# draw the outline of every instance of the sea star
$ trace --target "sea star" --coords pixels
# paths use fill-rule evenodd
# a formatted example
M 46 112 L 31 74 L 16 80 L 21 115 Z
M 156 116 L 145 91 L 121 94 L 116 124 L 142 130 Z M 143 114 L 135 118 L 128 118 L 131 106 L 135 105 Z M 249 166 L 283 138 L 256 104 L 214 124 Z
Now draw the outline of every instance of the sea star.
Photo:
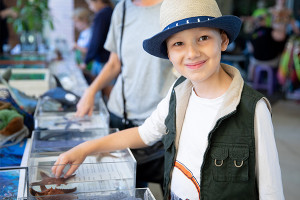
M 41 186 L 41 187 L 42 191 L 44 188 L 42 190 L 42 186 L 43 187 L 45 187 L 45 185 L 57 184 L 55 185 L 60 186 L 62 184 L 68 184 L 65 182 L 76 175 L 74 174 L 67 178 L 61 178 L 63 177 L 57 178 L 48 176 L 47 174 L 41 171 L 40 174 L 42 178 L 42 180 L 40 181 L 31 183 L 31 186 Z
M 41 171 L 40 174 L 42 178 L 42 180 L 40 181 L 31 183 L 31 186 L 40 186 L 41 192 L 39 192 L 30 187 L 30 191 L 31 195 L 35 196 L 37 200 L 38 199 L 53 200 L 62 198 L 65 199 L 73 199 L 76 197 L 73 195 L 64 195 L 66 194 L 74 192 L 78 189 L 77 188 L 65 189 L 54 188 L 50 187 L 51 188 L 46 188 L 46 185 L 51 185 L 56 184 L 56 186 L 60 186 L 62 184 L 67 184 L 66 181 L 75 176 L 75 174 L 67 178 L 60 178 L 50 177 L 45 173 Z M 58 196 L 54 196 L 44 197 L 48 195 L 60 195 Z
M 75 199 L 76 197 L 75 195 L 67 194 L 70 193 L 75 192 L 77 188 L 76 187 L 71 189 L 64 189 L 52 188 L 52 187 L 48 189 L 45 187 L 46 189 L 39 192 L 31 188 L 29 190 L 31 194 L 32 195 L 36 197 L 36 199 L 50 200 L 63 199 L 69 200 L 70 199 Z M 53 196 L 48 196 L 51 195 Z M 59 196 L 56 196 L 57 195 Z

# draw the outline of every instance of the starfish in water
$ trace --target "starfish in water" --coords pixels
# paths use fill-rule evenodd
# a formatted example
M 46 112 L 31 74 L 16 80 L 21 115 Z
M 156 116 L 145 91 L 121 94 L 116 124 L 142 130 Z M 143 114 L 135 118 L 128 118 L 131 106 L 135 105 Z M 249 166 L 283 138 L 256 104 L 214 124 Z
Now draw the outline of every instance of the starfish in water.
M 46 185 L 51 185 L 56 184 L 56 186 L 60 186 L 62 184 L 67 184 L 66 181 L 75 176 L 75 174 L 67 178 L 57 178 L 48 176 L 47 174 L 41 171 L 40 174 L 42 178 L 42 180 L 40 181 L 31 183 L 30 193 L 34 196 L 38 197 L 41 196 L 37 199 L 56 199 L 61 197 L 62 194 L 64 199 L 74 199 L 74 195 L 64 195 L 65 194 L 71 193 L 76 191 L 77 190 L 76 186 L 75 188 L 67 189 L 51 188 L 53 187 L 47 188 L 46 189 Z M 32 186 L 40 186 L 41 192 L 39 192 L 33 189 Z M 61 196 L 46 197 L 42 197 L 47 195 L 60 195 Z
M 39 192 L 30 187 L 29 192 L 30 190 L 31 195 L 36 197 L 36 199 L 47 200 L 65 199 L 67 200 L 76 199 L 76 197 L 75 195 L 67 194 L 70 193 L 75 192 L 77 188 L 76 187 L 71 189 L 64 189 L 52 188 L 52 187 L 48 189 L 45 187 L 46 189 Z M 50 195 L 52 196 L 49 196 Z
M 42 178 L 42 180 L 40 181 L 31 183 L 31 186 L 40 186 L 41 188 L 41 190 L 45 190 L 45 185 L 51 185 L 56 184 L 56 186 L 60 186 L 62 184 L 67 184 L 66 181 L 67 181 L 75 176 L 75 174 L 74 174 L 67 178 L 60 177 L 60 178 L 51 177 L 46 174 L 46 173 L 41 171 L 40 174 Z

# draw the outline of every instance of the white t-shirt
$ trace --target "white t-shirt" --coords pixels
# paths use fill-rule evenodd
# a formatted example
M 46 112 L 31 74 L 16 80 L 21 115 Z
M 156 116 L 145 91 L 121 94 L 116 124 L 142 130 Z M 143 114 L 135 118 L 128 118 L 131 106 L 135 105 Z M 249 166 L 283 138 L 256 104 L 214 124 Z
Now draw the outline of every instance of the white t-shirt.
M 184 175 L 184 173 L 175 167 L 173 171 L 172 179 L 171 184 L 171 191 L 175 193 L 179 197 L 185 197 L 181 199 L 198 199 L 198 194 L 197 189 L 194 184 L 198 184 L 200 188 L 200 170 L 203 160 L 203 156 L 207 147 L 208 141 L 208 135 L 213 127 L 212 123 L 216 117 L 219 110 L 223 102 L 225 94 L 215 99 L 206 99 L 198 97 L 193 90 L 190 98 L 185 117 L 180 138 L 178 151 L 176 160 L 184 166 L 196 179 L 197 183 L 194 183 Z M 201 128 L 199 128 L 199 123 L 201 123 Z
M 215 99 L 205 99 L 197 97 L 193 91 L 188 106 L 180 138 L 178 152 L 176 160 L 179 160 L 182 164 L 186 165 L 196 178 L 199 185 L 200 183 L 200 171 L 203 160 L 204 152 L 207 146 L 208 139 L 207 137 L 209 132 L 212 127 L 212 122 L 223 100 L 224 95 Z M 258 184 L 259 200 L 284 200 L 280 166 L 279 162 L 271 116 L 267 106 L 264 100 L 260 100 L 257 104 L 255 112 L 255 118 L 254 127 L 255 131 L 256 163 L 256 176 Z M 141 137 L 145 144 L 150 145 L 161 139 L 166 132 L 166 128 L 164 124 L 165 119 L 168 113 L 170 96 L 172 90 L 170 90 L 166 98 L 163 99 L 152 114 L 138 130 Z M 194 184 L 177 170 L 177 168 L 174 168 L 171 183 L 171 193 L 176 194 L 177 198 L 173 199 L 199 199 L 197 190 Z M 199 131 L 199 119 L 202 123 Z M 197 117 L 197 122 L 194 121 Z

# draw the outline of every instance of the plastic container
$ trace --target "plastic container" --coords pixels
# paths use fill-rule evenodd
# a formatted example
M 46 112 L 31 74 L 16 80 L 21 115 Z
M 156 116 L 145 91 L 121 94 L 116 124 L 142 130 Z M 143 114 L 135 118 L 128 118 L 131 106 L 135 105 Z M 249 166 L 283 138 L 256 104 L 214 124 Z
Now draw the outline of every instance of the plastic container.
M 92 116 L 77 117 L 75 116 L 76 112 L 75 110 L 76 108 L 65 111 L 61 103 L 55 100 L 48 97 L 44 98 L 40 98 L 38 102 L 37 107 L 34 114 L 35 129 L 39 129 L 46 130 L 44 129 L 55 130 L 59 130 L 80 129 L 82 130 L 94 128 L 109 128 L 109 113 L 101 97 L 97 103 L 93 112 Z

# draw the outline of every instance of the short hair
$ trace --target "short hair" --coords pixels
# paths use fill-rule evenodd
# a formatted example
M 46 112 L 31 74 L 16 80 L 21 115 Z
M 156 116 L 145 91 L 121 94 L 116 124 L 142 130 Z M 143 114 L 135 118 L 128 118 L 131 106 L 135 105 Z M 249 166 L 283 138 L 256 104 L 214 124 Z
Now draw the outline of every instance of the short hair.
M 78 8 L 77 8 L 74 10 L 73 17 L 71 18 L 76 19 L 80 21 L 84 21 L 88 23 L 89 25 L 91 21 L 91 16 L 92 16 L 91 12 L 86 8 L 80 7 Z

